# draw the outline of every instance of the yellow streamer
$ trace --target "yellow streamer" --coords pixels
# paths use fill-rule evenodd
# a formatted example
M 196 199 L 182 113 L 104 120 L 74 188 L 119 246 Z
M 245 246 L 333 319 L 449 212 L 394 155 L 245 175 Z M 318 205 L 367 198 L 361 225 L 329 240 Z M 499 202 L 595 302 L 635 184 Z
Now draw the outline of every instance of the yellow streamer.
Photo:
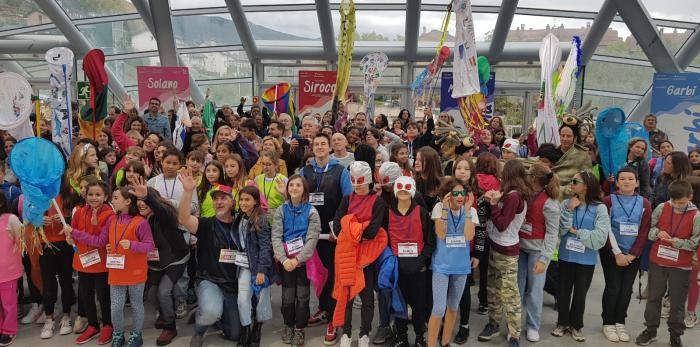
M 336 84 L 333 100 L 344 101 L 349 81 L 352 62 L 352 53 L 354 45 L 354 35 L 356 26 L 355 9 L 353 0 L 343 0 L 340 5 L 341 24 L 340 29 L 341 33 L 340 38 Z
M 448 34 L 448 29 L 449 23 L 451 16 L 451 3 L 448 7 L 446 15 L 443 18 L 442 26 L 441 27 L 442 33 L 441 38 L 438 45 L 436 49 L 436 55 L 439 54 L 440 49 L 441 49 Z
M 40 101 L 38 96 L 36 96 L 35 99 L 35 114 L 36 136 L 39 137 L 41 136 L 41 120 L 40 105 Z

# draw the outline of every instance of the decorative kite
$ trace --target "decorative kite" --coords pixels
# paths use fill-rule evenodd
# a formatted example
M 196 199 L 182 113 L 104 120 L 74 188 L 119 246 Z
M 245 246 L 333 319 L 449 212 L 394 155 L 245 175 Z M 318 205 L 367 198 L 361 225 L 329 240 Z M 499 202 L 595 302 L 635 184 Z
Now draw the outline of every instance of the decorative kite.
M 50 76 L 50 92 L 51 96 L 48 103 L 52 110 L 52 141 L 58 145 L 61 149 L 65 158 L 69 157 L 73 149 L 72 136 L 71 78 L 72 76 L 74 55 L 72 51 L 65 47 L 56 47 L 47 51 L 45 58 L 49 64 Z
M 360 69 L 364 75 L 364 96 L 366 107 L 366 115 L 371 125 L 373 120 L 374 110 L 374 94 L 379 84 L 382 75 L 385 69 L 387 68 L 389 60 L 385 53 L 377 52 L 371 52 L 364 56 L 360 63 Z
M 450 4 L 443 19 L 441 28 L 442 34 L 436 50 L 436 54 L 433 59 L 416 78 L 411 85 L 413 103 L 417 107 L 421 104 L 426 102 L 426 98 L 430 98 L 432 104 L 432 93 L 436 83 L 431 83 L 438 80 L 435 77 L 439 75 L 439 73 L 450 54 L 450 50 L 448 46 L 443 46 L 445 40 L 448 34 L 449 21 L 451 17 L 451 4 Z
M 203 124 L 207 132 L 208 138 L 211 143 L 213 136 L 213 131 L 215 119 L 215 110 L 214 103 L 211 101 L 210 96 L 211 88 L 207 88 L 206 97 L 203 108 L 202 117 Z
M 626 165 L 627 159 L 627 144 L 630 139 L 629 134 L 624 130 L 625 114 L 623 110 L 619 108 L 607 108 L 599 113 L 597 117 L 595 131 L 596 139 L 599 149 L 599 153 L 601 161 L 601 167 L 605 176 L 613 175 L 617 173 L 619 169 Z
M 11 132 L 25 128 L 28 124 L 30 115 L 32 111 L 32 90 L 31 86 L 24 77 L 12 72 L 2 72 L 0 75 L 0 129 L 7 130 Z M 31 126 L 29 126 L 29 131 L 31 134 Z
M 582 52 L 581 47 L 581 41 L 578 36 L 574 36 L 571 45 L 571 50 L 566 62 L 561 70 L 558 74 L 558 79 L 554 96 L 554 105 L 557 116 L 562 116 L 567 110 L 574 97 L 576 86 L 576 82 L 581 70 L 581 56 Z
M 99 49 L 93 49 L 87 53 L 83 59 L 83 70 L 88 79 L 90 86 L 90 104 L 83 108 L 80 115 L 80 127 L 82 136 L 95 140 L 102 127 L 107 116 L 108 76 L 104 66 L 105 62 L 105 57 L 103 51 Z
M 558 39 L 550 32 L 542 41 L 539 53 L 541 68 L 541 87 L 536 120 L 537 141 L 539 144 L 546 143 L 560 144 L 558 128 L 557 116 L 554 103 L 554 94 L 553 75 L 559 64 L 561 59 L 561 50 Z
M 356 27 L 355 8 L 353 0 L 341 0 L 339 11 L 341 16 L 339 45 L 338 54 L 338 62 L 336 82 L 336 86 L 333 97 L 333 113 L 336 114 L 340 103 L 344 102 L 350 76 L 352 61 L 352 53 L 354 45 L 354 35 Z

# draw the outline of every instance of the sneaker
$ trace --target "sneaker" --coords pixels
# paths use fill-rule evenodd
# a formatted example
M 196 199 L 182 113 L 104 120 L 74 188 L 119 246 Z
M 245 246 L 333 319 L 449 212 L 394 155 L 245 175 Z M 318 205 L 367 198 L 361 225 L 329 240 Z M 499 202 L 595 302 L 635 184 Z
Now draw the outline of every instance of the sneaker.
M 560 337 L 564 336 L 568 331 L 568 328 L 564 326 L 560 325 L 557 325 L 553 331 L 552 330 L 551 335 L 556 337 Z
M 171 343 L 173 339 L 177 336 L 177 330 L 173 329 L 172 330 L 168 329 L 163 329 L 159 337 L 157 338 L 156 343 L 157 346 L 165 346 Z
M 322 310 L 318 310 L 317 312 L 310 317 L 309 318 L 307 324 L 310 327 L 318 326 L 324 324 L 328 323 L 328 316 L 326 311 Z
M 324 345 L 329 346 L 335 345 L 337 341 L 337 334 L 335 326 L 334 328 L 331 322 L 327 326 L 326 332 L 324 338 Z
M 583 342 L 585 341 L 585 337 L 581 329 L 576 329 L 572 328 L 571 330 L 571 334 L 573 339 L 578 342 Z
M 415 339 L 414 347 L 427 347 L 427 344 L 424 335 L 417 335 Z
M 290 344 L 292 340 L 294 333 L 294 328 L 287 326 L 286 325 L 283 329 L 281 339 L 284 344 Z
M 294 347 L 300 347 L 304 345 L 305 343 L 305 334 L 303 330 L 295 329 L 291 340 L 291 346 Z
M 203 346 L 204 336 L 199 334 L 195 333 L 192 337 L 190 341 L 189 347 L 201 347 Z
M 73 329 L 73 333 L 77 334 L 81 334 L 86 331 L 86 330 L 88 326 L 88 321 L 86 317 L 77 316 L 75 320 Z
M 406 335 L 405 335 L 401 337 L 395 337 L 390 346 L 391 347 L 410 347 L 409 342 L 408 344 L 408 339 Z
M 628 333 L 624 324 L 616 324 L 615 326 L 618 337 L 620 342 L 628 342 L 630 341 L 630 337 Z
M 490 341 L 491 339 L 500 335 L 500 328 L 498 324 L 490 323 L 488 323 L 481 332 L 478 337 L 478 341 L 484 342 L 486 341 Z
M 509 347 L 519 347 L 519 339 L 517 338 L 512 337 L 510 338 L 509 339 Z
M 344 333 L 341 337 L 340 342 L 340 347 L 351 347 L 352 342 L 352 338 L 349 336 L 345 334 Z
M 110 343 L 111 339 L 112 339 L 113 329 L 111 325 L 104 325 L 101 330 L 100 332 L 100 336 L 98 339 L 98 344 L 100 345 L 104 345 Z
M 124 334 L 123 332 L 113 332 L 111 343 L 111 347 L 120 347 L 124 346 L 125 339 Z
M 78 336 L 76 340 L 76 344 L 84 344 L 90 341 L 94 338 L 98 336 L 101 332 L 96 328 L 92 326 L 88 326 L 82 334 Z
M 387 326 L 383 327 L 382 326 L 378 326 L 375 331 L 372 338 L 372 343 L 375 344 L 383 344 L 390 340 L 391 339 L 393 335 L 393 330 L 392 332 L 391 326 Z
M 175 310 L 176 317 L 177 319 L 181 319 L 185 317 L 187 314 L 187 305 L 186 300 L 179 300 L 177 304 L 176 311 Z
M 71 320 L 69 316 L 63 316 L 60 321 L 59 324 L 59 334 L 61 335 L 65 335 L 69 334 L 73 332 L 73 326 Z
M 166 324 L 166 321 L 162 319 L 163 318 L 159 316 L 155 321 L 154 324 L 155 329 L 164 329 Z
M 29 324 L 36 322 L 41 315 L 43 315 L 43 307 L 40 305 L 35 304 L 37 303 L 32 303 L 29 311 L 20 321 L 20 323 L 24 325 Z
M 635 343 L 638 345 L 642 346 L 646 346 L 656 340 L 657 336 L 657 334 L 655 330 L 646 329 L 636 338 Z
M 488 310 L 488 306 L 489 305 L 480 303 L 478 307 L 477 312 L 482 315 L 483 315 L 487 314 Z
M 466 325 L 460 325 L 459 329 L 454 339 L 454 343 L 461 345 L 467 342 L 468 338 L 470 334 L 470 329 L 468 324 Z
M 682 341 L 681 340 L 680 335 L 671 335 L 670 339 L 670 343 L 671 347 L 683 347 Z
M 697 323 L 697 316 L 695 312 L 687 312 L 684 322 L 685 326 L 689 329 L 694 327 Z
M 53 337 L 54 333 L 54 321 L 53 319 L 49 319 L 47 318 L 41 330 L 40 337 L 42 339 L 48 339 Z
M 670 309 L 671 309 L 670 305 L 671 305 L 670 301 L 670 297 L 664 297 L 662 301 L 662 306 L 661 310 L 660 317 L 666 319 L 669 317 L 670 313 Z
M 358 341 L 358 347 L 369 347 L 370 343 L 370 339 L 368 335 L 363 335 Z
M 608 340 L 612 342 L 617 342 L 621 341 L 618 335 L 617 330 L 615 325 L 603 325 L 602 330 L 602 331 L 604 335 L 607 339 Z
M 16 335 L 12 335 L 2 334 L 0 336 L 0 346 L 2 347 L 7 346 L 13 343 L 14 339 L 15 339 Z
M 359 298 L 359 294 L 358 297 L 357 295 L 353 301 L 353 309 L 360 310 L 362 306 L 362 302 L 360 296 Z
M 47 318 L 46 314 L 42 311 L 42 312 L 36 320 L 35 323 L 38 324 L 44 324 L 46 322 Z
M 540 340 L 540 335 L 538 331 L 539 330 L 531 329 L 527 329 L 526 338 L 528 341 L 533 342 L 539 342 Z
M 143 341 L 141 333 L 137 333 L 132 331 L 128 340 L 125 347 L 140 347 L 143 345 Z

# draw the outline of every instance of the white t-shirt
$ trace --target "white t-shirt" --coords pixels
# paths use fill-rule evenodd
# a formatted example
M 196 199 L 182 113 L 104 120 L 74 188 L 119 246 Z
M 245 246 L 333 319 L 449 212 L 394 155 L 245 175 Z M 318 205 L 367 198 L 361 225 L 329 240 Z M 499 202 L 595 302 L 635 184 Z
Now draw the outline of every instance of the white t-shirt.
M 161 174 L 148 180 L 147 186 L 156 189 L 162 197 L 168 200 L 177 208 L 177 207 L 184 192 L 183 186 L 179 179 L 179 175 L 174 178 L 169 179 L 165 179 L 163 174 Z M 191 209 L 192 213 L 197 213 L 199 205 L 197 194 L 194 191 L 192 195 Z
M 440 219 L 442 216 L 443 205 L 442 202 L 437 202 L 433 209 L 431 214 L 431 218 L 434 220 Z M 478 218 L 476 209 L 473 207 L 471 207 L 470 210 L 472 221 L 475 226 L 479 225 L 479 220 Z

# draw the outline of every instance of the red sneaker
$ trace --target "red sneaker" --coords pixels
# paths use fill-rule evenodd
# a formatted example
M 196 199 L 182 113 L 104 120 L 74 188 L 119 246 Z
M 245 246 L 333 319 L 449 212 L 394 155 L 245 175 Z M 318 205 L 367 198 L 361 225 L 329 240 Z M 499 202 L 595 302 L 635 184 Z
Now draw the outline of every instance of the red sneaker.
M 324 345 L 329 346 L 335 345 L 337 341 L 337 336 L 336 329 L 337 328 L 333 327 L 332 323 L 328 323 L 324 339 Z
M 112 339 L 113 329 L 111 325 L 104 325 L 101 330 L 99 339 L 98 340 L 98 344 L 100 345 L 104 345 L 110 343 Z
M 92 326 L 88 326 L 84 332 L 80 335 L 78 336 L 76 340 L 76 344 L 84 344 L 90 341 L 94 338 L 98 336 L 100 332 L 98 329 Z
M 309 317 L 307 324 L 310 327 L 316 326 L 328 323 L 328 316 L 326 311 L 324 310 L 318 310 L 316 313 Z
M 165 346 L 171 343 L 173 339 L 177 336 L 177 330 L 173 330 L 163 329 L 159 337 L 157 338 L 156 343 L 157 346 Z

